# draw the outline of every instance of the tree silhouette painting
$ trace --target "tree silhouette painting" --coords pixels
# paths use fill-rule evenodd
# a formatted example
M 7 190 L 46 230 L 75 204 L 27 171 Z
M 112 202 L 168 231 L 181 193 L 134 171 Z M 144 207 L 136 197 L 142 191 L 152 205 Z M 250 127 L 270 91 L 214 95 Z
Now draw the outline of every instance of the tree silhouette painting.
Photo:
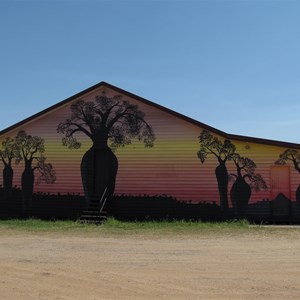
M 57 128 L 58 133 L 64 134 L 62 141 L 64 146 L 66 146 L 70 149 L 77 149 L 81 146 L 76 137 L 78 133 L 85 134 L 92 142 L 92 146 L 83 156 L 81 163 L 81 175 L 86 201 L 88 206 L 91 200 L 100 197 L 107 187 L 107 195 L 111 195 L 114 193 L 115 183 L 118 167 L 118 159 L 112 151 L 119 147 L 131 144 L 133 137 L 143 142 L 146 147 L 152 147 L 155 139 L 154 133 L 152 128 L 145 120 L 145 114 L 139 109 L 137 105 L 132 104 L 128 101 L 123 99 L 121 95 L 107 96 L 105 92 L 95 97 L 94 101 L 77 100 L 71 107 L 71 116 L 59 124 Z
M 19 131 L 15 139 L 17 155 L 16 162 L 18 164 L 22 161 L 24 161 L 24 170 L 22 174 L 21 181 L 23 200 L 23 205 L 25 209 L 31 208 L 33 191 L 35 178 L 35 172 L 39 172 L 39 177 L 36 183 L 39 183 L 43 181 L 50 184 L 55 182 L 56 178 L 54 170 L 52 164 L 46 162 L 46 158 L 44 155 L 45 150 L 44 141 L 41 137 L 29 135 L 24 130 Z
M 12 160 L 17 156 L 15 140 L 13 138 L 7 137 L 2 143 L 2 148 L 0 151 L 0 158 L 3 164 L 4 164 L 3 175 L 3 183 L 4 193 L 5 197 L 10 197 L 11 195 L 13 180 L 13 175 Z
M 300 152 L 299 154 L 298 150 L 292 149 L 286 149 L 283 153 L 279 155 L 279 159 L 275 162 L 275 164 L 280 165 L 285 165 L 288 163 L 286 162 L 291 162 L 293 165 L 294 169 L 300 173 Z M 296 199 L 299 203 L 300 202 L 300 183 L 296 191 Z
M 200 149 L 197 154 L 198 158 L 200 159 L 201 163 L 204 163 L 208 155 L 213 155 L 218 161 L 219 165 L 215 168 L 215 173 L 217 180 L 220 199 L 220 203 L 221 209 L 225 211 L 228 210 L 228 182 L 229 178 L 226 163 L 229 159 L 230 160 L 236 149 L 230 140 L 226 139 L 222 142 L 221 140 L 213 136 L 210 132 L 203 129 L 199 137 Z
M 236 178 L 232 186 L 230 194 L 233 208 L 235 213 L 236 217 L 244 217 L 246 214 L 249 200 L 251 196 L 252 188 L 258 191 L 262 189 L 267 189 L 267 185 L 261 175 L 255 173 L 256 165 L 252 159 L 245 157 L 241 157 L 239 154 L 235 153 L 230 157 L 234 163 L 236 167 L 236 174 L 230 174 L 232 178 Z

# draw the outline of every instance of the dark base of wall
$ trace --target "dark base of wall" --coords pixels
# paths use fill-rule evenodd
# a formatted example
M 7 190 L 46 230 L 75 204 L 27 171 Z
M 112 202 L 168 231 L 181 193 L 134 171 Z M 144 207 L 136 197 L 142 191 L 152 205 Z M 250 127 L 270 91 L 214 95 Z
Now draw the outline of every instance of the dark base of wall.
M 220 206 L 214 203 L 199 202 L 197 205 L 190 202 L 179 202 L 174 198 L 166 195 L 154 196 L 140 195 L 142 196 L 120 195 L 116 195 L 110 200 L 108 215 L 120 220 L 181 220 L 222 221 L 238 219 L 247 219 L 251 222 L 260 223 L 300 224 L 300 204 L 296 202 L 286 201 L 278 209 L 278 205 L 274 206 L 274 201 L 267 201 L 265 200 L 249 205 L 246 211 L 238 213 L 231 208 L 226 211 L 221 210 Z M 81 214 L 85 209 L 85 200 L 83 196 L 71 194 L 66 195 L 41 193 L 32 195 L 32 202 L 23 203 L 21 190 L 13 190 L 11 197 L 5 197 L 2 189 L 0 189 L 0 219 L 24 218 L 28 218 L 32 217 L 41 219 L 52 220 L 64 220 L 62 219 L 76 220 L 80 218 Z
M 120 220 L 172 220 L 176 219 L 197 220 L 217 220 L 230 218 L 230 216 L 221 211 L 220 207 L 216 204 L 206 203 L 192 204 L 188 203 L 178 202 L 175 198 L 166 196 L 127 196 L 123 195 L 121 196 L 114 196 L 111 200 L 111 209 L 110 211 L 111 215 Z
M 46 194 L 33 194 L 31 201 L 23 201 L 21 190 L 14 190 L 11 197 L 4 197 L 4 194 L 0 192 L 0 219 L 25 218 L 29 218 L 31 217 L 48 220 L 62 220 L 64 219 L 75 220 L 79 218 L 84 208 L 85 200 L 83 196 L 77 195 L 64 195 L 56 194 L 58 195 Z
M 181 219 L 190 220 L 213 221 L 224 221 L 231 220 L 246 219 L 254 223 L 270 223 L 295 224 L 300 223 L 300 203 L 288 201 L 280 210 L 276 205 L 276 211 L 274 208 L 274 201 L 269 201 L 263 200 L 257 203 L 249 205 L 245 211 L 235 211 L 232 207 L 225 211 L 221 210 L 220 206 L 211 203 L 201 202 L 197 204 L 186 202 L 179 202 L 174 198 L 166 196 L 138 196 L 123 195 L 119 196 L 114 196 L 111 202 L 111 209 L 110 214 L 120 220 L 176 220 Z

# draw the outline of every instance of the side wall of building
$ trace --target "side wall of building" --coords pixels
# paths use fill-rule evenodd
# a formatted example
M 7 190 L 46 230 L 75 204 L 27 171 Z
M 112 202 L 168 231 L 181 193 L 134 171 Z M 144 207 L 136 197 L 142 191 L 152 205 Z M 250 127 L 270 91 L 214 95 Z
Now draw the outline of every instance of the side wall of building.
M 114 194 L 124 198 L 127 202 L 131 199 L 147 199 L 147 205 L 152 201 L 156 203 L 166 200 L 182 204 L 177 210 L 184 209 L 189 204 L 198 212 L 203 207 L 210 205 L 215 208 L 220 208 L 220 190 L 215 172 L 216 168 L 219 164 L 218 157 L 213 153 L 207 153 L 205 161 L 201 162 L 197 154 L 200 148 L 199 137 L 203 128 L 155 107 L 122 94 L 122 99 L 126 100 L 135 105 L 144 114 L 143 119 L 152 127 L 155 137 L 153 147 L 147 147 L 137 138 L 132 138 L 130 144 L 117 148 L 114 152 L 118 161 L 118 169 Z M 82 145 L 77 149 L 70 149 L 62 144 L 62 140 L 65 135 L 58 132 L 58 126 L 71 117 L 71 107 L 78 99 L 53 110 L 48 113 L 6 133 L 0 138 L 2 143 L 8 138 L 15 139 L 21 130 L 28 136 L 40 137 L 44 142 L 44 150 L 42 155 L 45 159 L 44 165 L 50 163 L 53 177 L 51 181 L 43 176 L 43 171 L 39 164 L 41 157 L 38 151 L 32 155 L 32 168 L 34 175 L 34 184 L 33 193 L 35 201 L 39 198 L 48 197 L 48 203 L 52 198 L 54 203 L 68 199 L 68 205 L 72 205 L 72 200 L 84 202 L 84 192 L 81 173 L 81 162 L 84 155 L 92 146 L 92 140 L 82 132 L 78 131 L 74 135 Z M 255 164 L 250 171 L 246 169 L 241 171 L 246 183 L 252 187 L 251 194 L 248 201 L 248 205 L 273 201 L 281 192 L 291 201 L 296 201 L 295 195 L 299 182 L 299 175 L 291 165 L 283 166 L 277 166 L 275 162 L 286 148 L 270 145 L 237 140 L 231 140 L 241 158 L 249 158 Z M 24 207 L 24 199 L 18 202 L 15 198 L 24 198 L 22 179 L 25 167 L 25 160 L 13 157 L 11 163 L 13 171 L 13 190 L 11 196 L 6 196 L 3 182 L 1 196 L 5 203 L 15 201 Z M 232 191 L 237 175 L 237 168 L 233 159 L 227 159 L 226 164 L 228 174 L 232 174 L 228 186 L 228 203 L 229 209 L 233 209 Z M 114 96 L 117 92 L 106 87 L 101 87 L 80 98 L 84 101 L 95 101 L 95 97 L 105 92 L 107 96 Z M 259 175 L 265 184 L 255 191 L 254 174 Z M 277 183 L 281 176 L 284 183 L 281 190 Z M 224 143 L 224 137 L 213 134 L 220 142 Z M 0 181 L 2 184 L 4 173 L 0 172 Z M 79 205 L 77 213 L 84 207 Z M 38 209 L 44 209 L 41 202 Z M 57 209 L 53 203 L 53 212 Z M 26 151 L 24 144 L 21 150 Z

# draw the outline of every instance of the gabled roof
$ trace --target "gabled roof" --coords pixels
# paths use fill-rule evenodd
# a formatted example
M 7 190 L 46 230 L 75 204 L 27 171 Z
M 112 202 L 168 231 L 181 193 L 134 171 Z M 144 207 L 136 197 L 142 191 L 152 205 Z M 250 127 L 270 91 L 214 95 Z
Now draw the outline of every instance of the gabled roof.
M 230 134 L 224 132 L 220 130 L 203 123 L 181 114 L 177 112 L 158 104 L 143 98 L 112 85 L 103 81 L 72 96 L 46 109 L 39 112 L 1 131 L 0 132 L 0 136 L 8 132 L 48 113 L 58 108 L 95 90 L 101 87 L 106 87 L 115 91 L 118 93 L 122 94 L 146 104 L 159 109 L 174 116 L 197 126 L 219 135 L 227 139 L 233 140 L 237 140 L 251 143 L 255 143 L 271 145 L 284 147 L 289 148 L 295 148 L 300 149 L 300 144 L 279 141 L 245 136 Z

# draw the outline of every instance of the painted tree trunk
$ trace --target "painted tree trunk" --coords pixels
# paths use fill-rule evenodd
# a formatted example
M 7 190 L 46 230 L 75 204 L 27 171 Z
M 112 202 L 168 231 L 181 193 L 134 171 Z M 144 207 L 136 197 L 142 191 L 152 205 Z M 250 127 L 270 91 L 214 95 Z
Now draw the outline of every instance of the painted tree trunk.
M 25 214 L 30 213 L 30 211 L 32 207 L 32 200 L 34 184 L 34 171 L 33 171 L 30 163 L 25 163 L 25 168 L 22 174 L 21 181 L 22 187 L 23 205 L 23 209 Z
M 215 170 L 215 174 L 217 179 L 218 185 L 219 194 L 220 198 L 220 204 L 221 208 L 223 211 L 227 211 L 228 209 L 228 172 L 226 167 L 225 162 L 221 162 L 217 167 Z
M 296 200 L 299 204 L 300 202 L 300 184 L 299 184 L 296 191 Z
M 110 148 L 102 148 L 98 149 L 93 146 L 85 153 L 82 159 L 81 166 L 81 174 L 83 187 L 86 200 L 86 207 L 88 208 L 91 201 L 96 198 L 99 200 L 107 186 L 107 195 L 109 196 L 113 195 L 115 188 L 115 184 L 118 167 L 118 162 L 117 158 L 111 150 Z
M 12 167 L 8 164 L 6 164 L 3 170 L 3 180 L 4 194 L 6 198 L 10 198 L 11 196 L 13 180 L 13 171 Z
M 246 216 L 249 200 L 251 196 L 251 188 L 249 184 L 247 183 L 243 177 L 238 177 L 234 183 L 233 183 L 230 194 L 232 203 L 234 209 L 235 215 L 238 218 L 242 218 Z

